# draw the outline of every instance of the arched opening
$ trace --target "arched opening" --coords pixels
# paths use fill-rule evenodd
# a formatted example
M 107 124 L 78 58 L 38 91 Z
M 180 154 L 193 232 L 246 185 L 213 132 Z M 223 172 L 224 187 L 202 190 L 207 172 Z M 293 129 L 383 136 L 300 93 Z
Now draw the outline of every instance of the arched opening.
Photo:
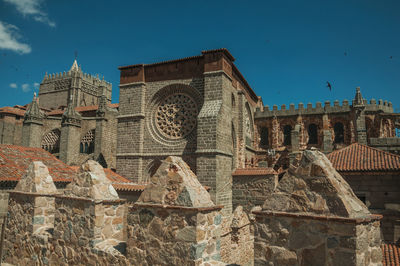
M 308 135 L 309 137 L 308 144 L 318 144 L 318 129 L 316 124 L 310 124 L 308 127 Z
M 289 125 L 285 125 L 283 129 L 284 137 L 284 145 L 291 145 L 291 135 L 292 127 Z
M 335 135 L 334 139 L 334 143 L 344 143 L 344 127 L 342 123 L 340 122 L 338 122 L 334 124 L 334 135 Z
M 95 138 L 95 129 L 88 131 L 81 140 L 80 145 L 80 153 L 92 154 L 94 152 Z
M 60 145 L 60 139 L 61 131 L 58 129 L 54 129 L 46 134 L 43 138 L 41 144 L 42 149 L 43 149 L 53 154 L 58 153 L 59 153 Z
M 235 97 L 233 93 L 232 92 L 231 99 L 231 103 L 232 107 L 235 107 L 236 105 L 235 101 Z
M 269 146 L 269 131 L 267 127 L 261 127 L 260 134 L 260 146 L 266 148 L 270 147 Z

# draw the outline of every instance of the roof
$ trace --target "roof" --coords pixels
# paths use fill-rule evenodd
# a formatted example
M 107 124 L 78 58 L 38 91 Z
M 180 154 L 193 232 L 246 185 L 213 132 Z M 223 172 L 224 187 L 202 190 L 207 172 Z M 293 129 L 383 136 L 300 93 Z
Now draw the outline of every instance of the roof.
M 76 111 L 79 112 L 84 112 L 95 111 L 98 109 L 98 105 L 91 105 L 89 106 L 80 106 L 75 108 Z M 47 113 L 47 115 L 51 116 L 52 115 L 62 115 L 65 111 L 65 109 L 55 109 L 57 110 L 53 110 Z M 109 107 L 113 108 L 117 108 L 119 107 L 119 103 L 115 103 L 113 104 L 108 104 Z
M 400 171 L 400 156 L 386 152 L 381 150 L 357 143 L 355 143 L 339 150 L 333 152 L 327 155 L 328 159 L 332 162 L 333 167 L 338 171 L 344 172 L 375 171 Z
M 42 161 L 48 168 L 50 174 L 55 182 L 71 182 L 74 172 L 70 167 L 59 160 L 54 156 L 48 152 L 40 148 L 27 147 L 12 145 L 0 144 L 0 181 L 19 181 L 26 171 L 32 161 Z
M 48 152 L 40 148 L 27 147 L 12 145 L 0 144 L 0 182 L 13 181 L 19 181 L 26 171 L 32 161 L 41 161 L 48 167 L 50 175 L 52 176 L 54 182 L 71 182 L 76 175 L 79 168 L 79 166 L 70 166 L 64 163 Z M 135 184 L 128 179 L 114 172 L 110 169 L 104 169 L 106 176 L 110 180 L 117 191 L 139 191 L 144 190 L 146 184 Z
M 235 172 L 232 173 L 233 176 L 256 176 L 269 175 L 273 175 L 278 173 L 272 168 L 244 168 L 242 169 L 236 169 Z
M 20 116 L 24 116 L 25 112 L 25 110 L 20 110 L 22 109 L 6 106 L 1 108 L 0 109 L 0 113 L 4 113 L 17 115 Z
M 383 266 L 400 266 L 400 246 L 395 244 L 382 244 L 381 246 L 382 250 L 383 258 L 382 262 Z
M 259 99 L 258 97 L 247 81 L 233 62 L 235 61 L 235 59 L 229 51 L 228 49 L 224 48 L 218 48 L 220 49 L 205 50 L 201 51 L 201 55 L 186 57 L 178 59 L 164 61 L 148 64 L 138 64 L 122 66 L 119 66 L 118 69 L 121 70 L 132 68 L 158 66 L 158 65 L 175 63 L 185 61 L 202 58 L 205 54 L 214 53 L 222 52 L 228 59 L 232 61 L 232 69 L 233 71 L 239 78 L 244 84 L 244 86 L 246 90 L 256 103 Z

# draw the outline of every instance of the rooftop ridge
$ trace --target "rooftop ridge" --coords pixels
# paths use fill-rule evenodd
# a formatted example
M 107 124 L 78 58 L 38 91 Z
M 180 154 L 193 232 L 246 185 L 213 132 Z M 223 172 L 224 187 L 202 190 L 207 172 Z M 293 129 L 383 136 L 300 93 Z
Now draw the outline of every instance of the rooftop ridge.
M 341 149 L 332 151 L 332 152 L 328 155 L 337 153 L 341 151 L 344 151 L 358 145 L 368 149 L 374 150 L 380 153 L 390 156 L 396 157 L 400 159 L 400 155 L 394 154 L 380 149 L 363 144 L 356 142 L 355 142 Z

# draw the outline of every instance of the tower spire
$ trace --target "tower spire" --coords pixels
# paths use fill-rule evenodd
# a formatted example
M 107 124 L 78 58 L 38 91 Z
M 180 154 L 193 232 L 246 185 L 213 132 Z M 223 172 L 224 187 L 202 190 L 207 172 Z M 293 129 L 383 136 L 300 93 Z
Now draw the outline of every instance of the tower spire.
M 78 63 L 77 62 L 76 58 L 75 58 L 72 66 L 70 70 L 71 71 L 79 71 Z

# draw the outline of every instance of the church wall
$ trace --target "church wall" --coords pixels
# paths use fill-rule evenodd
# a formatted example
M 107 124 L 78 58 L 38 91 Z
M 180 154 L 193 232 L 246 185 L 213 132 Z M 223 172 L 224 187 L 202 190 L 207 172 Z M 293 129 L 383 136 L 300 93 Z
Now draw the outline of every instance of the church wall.
M 45 108 L 51 109 L 56 109 L 61 106 L 67 106 L 68 96 L 68 90 L 64 90 L 62 91 L 57 91 L 46 93 L 39 93 L 40 103 L 40 107 Z

